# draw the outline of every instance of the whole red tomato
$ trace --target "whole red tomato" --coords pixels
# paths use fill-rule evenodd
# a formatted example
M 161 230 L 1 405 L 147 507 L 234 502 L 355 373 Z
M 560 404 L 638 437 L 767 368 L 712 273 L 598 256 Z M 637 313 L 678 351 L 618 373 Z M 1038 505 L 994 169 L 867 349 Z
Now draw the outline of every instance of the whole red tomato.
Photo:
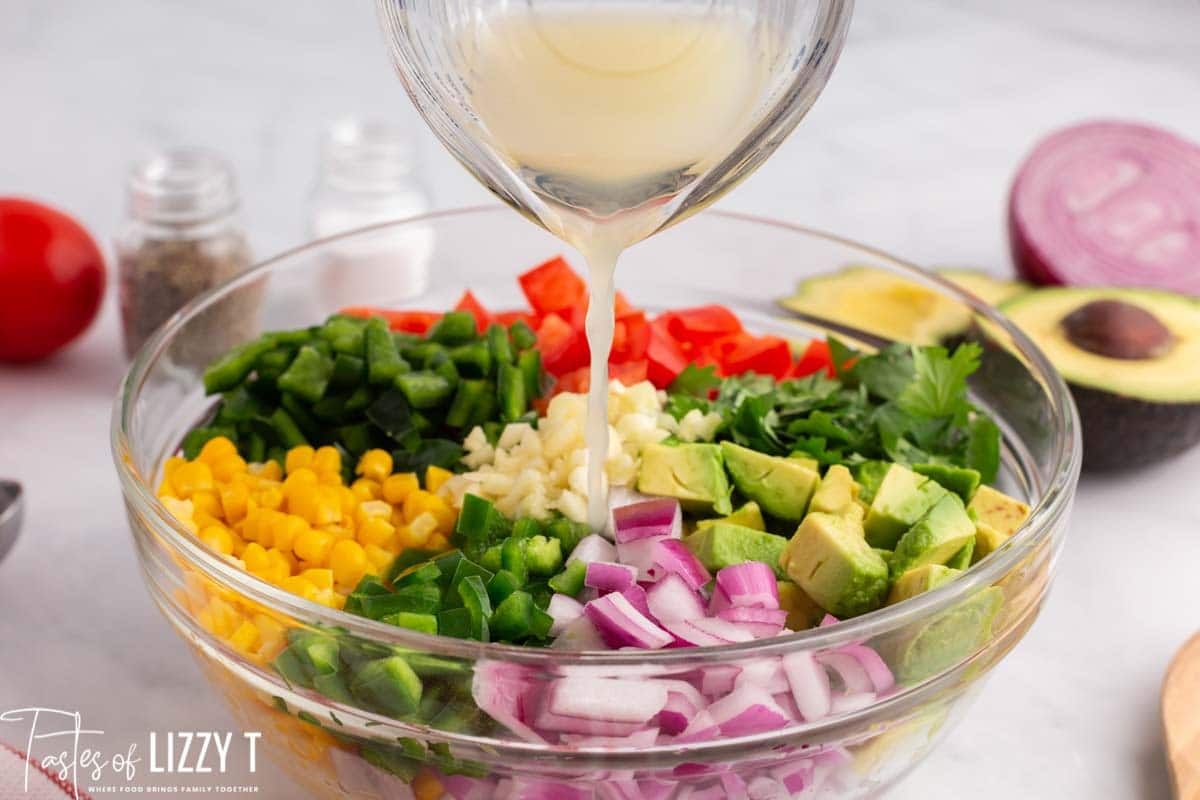
M 14 362 L 32 361 L 48 356 L 81 334 L 93 320 L 99 308 L 105 286 L 105 266 L 101 252 L 87 231 L 71 218 L 56 210 L 32 201 L 15 198 L 0 198 L 0 360 Z

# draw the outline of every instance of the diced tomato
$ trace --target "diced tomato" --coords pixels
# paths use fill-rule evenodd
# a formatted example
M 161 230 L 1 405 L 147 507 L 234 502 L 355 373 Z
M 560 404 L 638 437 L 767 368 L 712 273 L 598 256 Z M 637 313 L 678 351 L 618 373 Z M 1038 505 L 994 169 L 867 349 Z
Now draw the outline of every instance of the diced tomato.
M 478 331 L 482 333 L 488 326 L 492 320 L 492 316 L 473 294 L 470 290 L 466 290 L 458 302 L 453 309 L 457 311 L 466 311 L 471 313 L 475 317 Z
M 590 386 L 590 366 L 585 366 L 566 373 L 558 378 L 553 388 L 553 395 L 565 392 L 574 393 L 586 393 Z
M 365 306 L 355 306 L 341 309 L 339 313 L 349 316 L 368 318 L 377 316 L 385 319 L 388 323 L 390 330 L 418 334 L 425 334 L 429 328 L 441 318 L 441 313 L 426 311 L 398 311 Z
M 531 313 L 524 311 L 508 311 L 495 313 L 492 318 L 497 322 L 507 327 L 519 321 L 524 322 L 532 328 L 536 329 L 539 324 L 539 320 Z
M 709 305 L 664 313 L 660 318 L 664 320 L 668 330 L 673 338 L 681 342 L 700 344 L 712 341 L 725 336 L 741 333 L 743 329 L 739 319 L 731 310 L 719 305 Z
M 805 377 L 824 370 L 827 376 L 832 378 L 835 374 L 831 352 L 827 341 L 815 339 L 810 342 L 802 355 L 792 368 L 790 373 L 790 377 Z
M 543 367 L 550 373 L 559 376 L 588 364 L 588 349 L 586 339 L 583 333 L 571 327 L 562 317 L 555 313 L 550 313 L 545 316 L 537 330 L 538 347 L 542 354 Z
M 534 311 L 541 315 L 568 310 L 574 307 L 583 305 L 587 296 L 586 284 L 560 255 L 519 276 L 519 281 L 525 295 Z
M 615 364 L 609 364 L 609 379 L 619 381 L 627 387 L 647 380 L 648 364 L 645 359 Z M 578 393 L 587 393 L 590 386 L 590 365 L 566 373 L 558 378 L 553 389 L 553 394 L 558 394 L 563 392 Z
M 726 374 L 732 375 L 750 372 L 772 376 L 780 380 L 787 375 L 792 365 L 791 351 L 786 340 L 773 336 L 752 337 L 746 336 L 732 344 L 722 354 L 722 360 Z
M 617 317 L 620 317 L 638 310 L 627 299 L 622 292 L 618 291 L 615 293 L 614 312 Z
M 609 359 L 610 363 L 620 363 L 640 360 L 645 358 L 650 336 L 650 328 L 644 312 L 632 311 L 619 315 L 615 322 L 613 347 Z
M 628 387 L 648 379 L 648 362 L 644 359 L 638 359 L 609 365 L 609 374 L 610 380 L 618 380 Z
M 647 367 L 647 377 L 657 388 L 666 389 L 690 362 L 688 355 L 676 341 L 656 325 L 651 325 L 646 353 Z

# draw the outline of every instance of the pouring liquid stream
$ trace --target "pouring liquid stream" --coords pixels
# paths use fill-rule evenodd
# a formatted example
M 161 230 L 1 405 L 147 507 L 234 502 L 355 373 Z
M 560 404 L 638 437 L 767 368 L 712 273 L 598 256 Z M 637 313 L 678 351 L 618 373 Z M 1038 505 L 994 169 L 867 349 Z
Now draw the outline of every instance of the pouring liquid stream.
M 586 439 L 588 452 L 588 521 L 594 530 L 604 529 L 608 512 L 604 468 L 609 447 L 607 359 L 614 337 L 614 268 L 622 251 L 654 232 L 669 217 L 670 202 L 728 153 L 747 131 L 769 75 L 755 46 L 751 20 L 737 12 L 641 9 L 615 4 L 609 7 L 560 7 L 538 12 L 523 7 L 480 18 L 463 30 L 459 46 L 460 66 L 478 119 L 494 149 L 538 199 L 537 209 L 527 209 L 544 227 L 580 251 L 588 263 L 590 301 L 585 324 L 591 359 Z

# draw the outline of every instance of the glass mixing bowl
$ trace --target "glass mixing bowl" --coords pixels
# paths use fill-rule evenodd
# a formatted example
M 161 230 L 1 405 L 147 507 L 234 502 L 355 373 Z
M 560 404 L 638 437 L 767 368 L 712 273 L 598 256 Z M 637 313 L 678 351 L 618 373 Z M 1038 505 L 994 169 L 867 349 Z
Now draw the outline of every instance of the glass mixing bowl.
M 617 270 L 618 285 L 635 303 L 651 309 L 719 301 L 737 309 L 748 326 L 800 339 L 823 332 L 782 317 L 771 301 L 793 290 L 796 281 L 849 263 L 872 266 L 916 282 L 961 305 L 966 332 L 983 346 L 982 367 L 970 382 L 975 401 L 994 415 L 1004 432 L 1001 488 L 1028 501 L 1034 510 L 1023 530 L 965 575 L 932 592 L 840 624 L 748 643 L 715 648 L 579 653 L 489 644 L 426 635 L 344 614 L 288 594 L 235 568 L 199 543 L 154 496 L 162 465 L 213 405 L 201 387 L 202 366 L 256 328 L 267 329 L 312 325 L 348 303 L 388 305 L 391 292 L 379 264 L 404 257 L 391 246 L 406 229 L 429 238 L 430 289 L 409 307 L 447 308 L 467 286 L 492 308 L 521 305 L 515 274 L 560 251 L 562 244 L 507 209 L 480 207 L 367 228 L 291 250 L 205 295 L 174 316 L 137 356 L 124 382 L 113 420 L 112 443 L 137 553 L 152 597 L 247 729 L 262 731 L 266 748 L 295 779 L 321 798 L 550 798 L 859 797 L 877 793 L 899 779 L 944 737 L 994 665 L 1021 639 L 1040 611 L 1062 545 L 1080 463 L 1078 420 L 1065 386 L 1029 340 L 983 304 L 933 276 L 870 248 L 786 224 L 713 211 L 630 249 Z M 855 646 L 873 649 L 891 668 L 898 683 L 865 705 L 845 708 L 819 721 L 766 732 L 666 746 L 640 736 L 578 746 L 540 740 L 514 718 L 508 727 L 475 706 L 537 696 L 568 676 L 602 677 L 620 681 L 719 680 L 754 664 L 799 651 L 824 654 Z M 324 637 L 343 661 L 399 656 L 413 667 L 421 683 L 423 713 L 389 715 L 356 694 L 334 699 L 286 681 L 270 664 L 288 642 L 307 635 Z M 255 326 L 212 323 L 254 308 Z

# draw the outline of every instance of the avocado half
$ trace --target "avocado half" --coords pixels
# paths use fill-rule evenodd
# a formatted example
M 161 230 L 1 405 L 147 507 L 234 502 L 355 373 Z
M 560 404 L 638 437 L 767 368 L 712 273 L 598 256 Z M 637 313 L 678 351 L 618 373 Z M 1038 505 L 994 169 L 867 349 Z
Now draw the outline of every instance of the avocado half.
M 848 265 L 837 271 L 806 279 L 798 285 L 795 294 L 779 301 L 784 307 L 803 314 L 860 329 L 891 340 L 922 345 L 938 344 L 963 334 L 971 323 L 972 315 L 969 307 L 926 286 L 880 268 L 861 265 Z M 956 269 L 943 271 L 942 276 L 991 304 L 1025 290 L 1026 285 L 993 277 L 979 271 Z
M 1200 441 L 1200 300 L 1164 291 L 1122 288 L 1059 288 L 1041 289 L 1013 297 L 998 308 L 1035 341 L 1068 383 L 1080 413 L 1084 443 L 1083 467 L 1097 471 L 1127 468 L 1155 462 L 1182 452 Z

